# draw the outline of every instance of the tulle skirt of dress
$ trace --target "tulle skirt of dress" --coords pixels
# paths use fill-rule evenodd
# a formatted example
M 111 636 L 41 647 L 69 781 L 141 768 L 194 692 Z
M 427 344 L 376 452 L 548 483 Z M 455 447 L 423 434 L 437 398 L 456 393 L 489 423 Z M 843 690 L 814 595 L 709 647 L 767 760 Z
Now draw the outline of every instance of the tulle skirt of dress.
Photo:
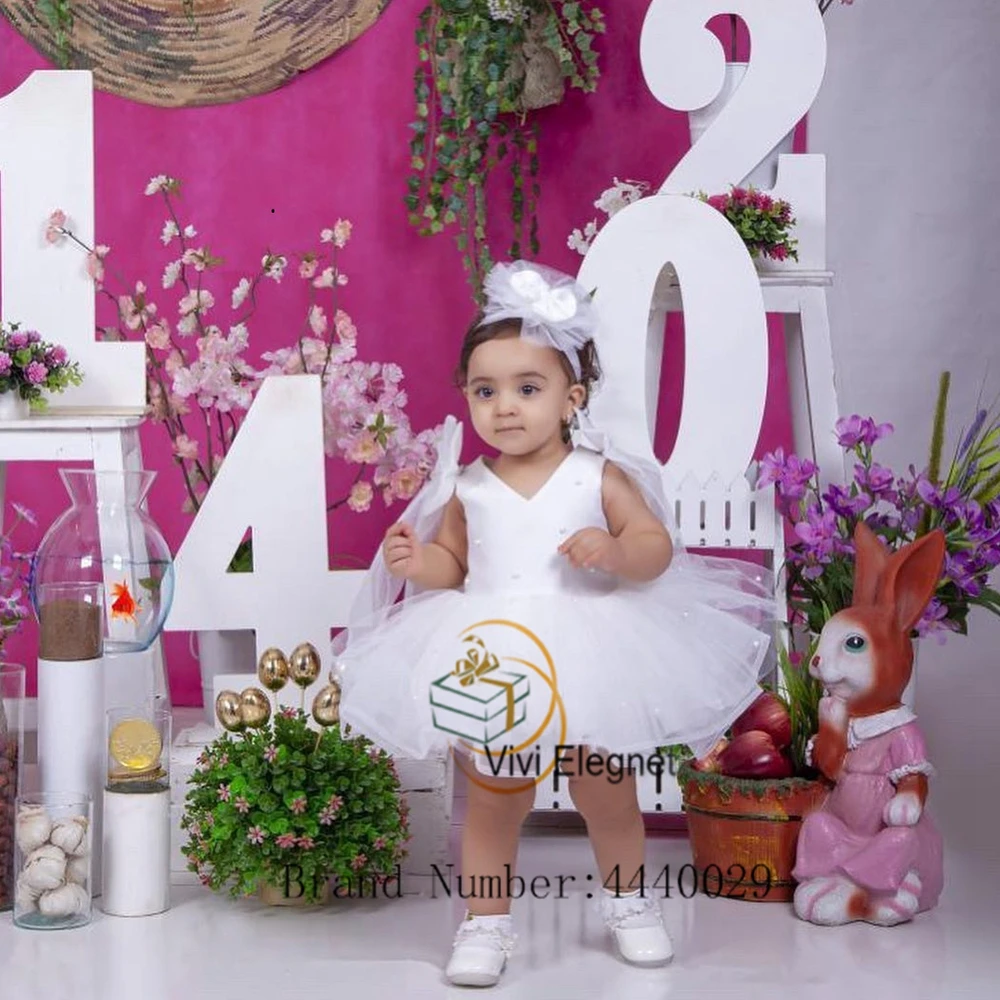
M 685 742 L 698 756 L 706 753 L 760 693 L 759 683 L 772 635 L 774 608 L 763 587 L 755 595 L 737 588 L 706 561 L 683 572 L 669 571 L 651 584 L 604 587 L 595 579 L 592 592 L 564 593 L 430 591 L 399 602 L 375 628 L 353 627 L 335 666 L 342 686 L 341 720 L 391 753 L 416 760 L 452 747 L 476 747 L 476 767 L 496 774 L 497 754 L 505 747 L 525 753 L 558 745 L 582 745 L 612 753 L 652 752 L 658 746 Z M 483 752 L 487 746 L 493 755 L 492 764 Z

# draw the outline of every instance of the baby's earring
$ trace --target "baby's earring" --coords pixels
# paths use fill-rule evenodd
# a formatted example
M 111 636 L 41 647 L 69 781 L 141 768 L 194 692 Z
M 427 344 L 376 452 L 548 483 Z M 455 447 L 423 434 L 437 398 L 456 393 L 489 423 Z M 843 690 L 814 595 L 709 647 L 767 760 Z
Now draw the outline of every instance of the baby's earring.
M 578 430 L 580 425 L 578 412 L 574 407 L 566 421 L 567 427 L 572 431 Z

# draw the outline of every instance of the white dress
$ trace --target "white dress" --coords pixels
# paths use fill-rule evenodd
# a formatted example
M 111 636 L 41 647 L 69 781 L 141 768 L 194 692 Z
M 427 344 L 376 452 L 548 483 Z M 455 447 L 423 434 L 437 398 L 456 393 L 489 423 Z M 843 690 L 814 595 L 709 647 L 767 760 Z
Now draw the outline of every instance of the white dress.
M 613 753 L 652 752 L 659 746 L 685 742 L 698 754 L 706 752 L 760 692 L 758 681 L 771 636 L 747 619 L 765 620 L 770 596 L 737 588 L 723 570 L 698 568 L 698 557 L 685 557 L 654 581 L 635 585 L 604 573 L 575 569 L 557 547 L 575 531 L 590 526 L 608 529 L 601 502 L 604 455 L 576 446 L 530 499 L 521 495 L 489 469 L 481 458 L 428 486 L 462 501 L 468 530 L 468 573 L 461 589 L 426 591 L 385 609 L 371 626 L 355 620 L 341 641 L 336 666 L 342 688 L 341 720 L 391 753 L 418 759 L 456 744 L 475 757 L 478 770 L 507 776 L 512 754 L 538 751 L 550 760 L 553 747 L 583 745 Z

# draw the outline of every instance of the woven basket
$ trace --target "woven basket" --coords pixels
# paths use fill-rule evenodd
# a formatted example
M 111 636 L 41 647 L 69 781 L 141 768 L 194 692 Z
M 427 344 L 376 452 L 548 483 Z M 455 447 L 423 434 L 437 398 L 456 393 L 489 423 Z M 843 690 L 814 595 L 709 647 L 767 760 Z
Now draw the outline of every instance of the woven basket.
M 355 39 L 375 22 L 390 0 L 192 0 L 190 16 L 181 0 L 70 0 L 74 21 L 70 37 L 70 68 L 92 70 L 96 88 L 155 106 L 218 105 L 274 90 Z M 36 0 L 1 0 L 0 10 L 20 33 L 45 56 L 58 64 L 60 54 L 50 25 Z
M 565 83 L 557 55 L 544 43 L 544 30 L 548 15 L 544 14 L 533 18 L 527 29 L 522 49 L 512 57 L 510 66 L 500 82 L 503 90 L 512 82 L 519 84 L 521 89 L 517 111 L 521 113 L 537 110 L 560 103 L 565 95 Z M 462 43 L 452 41 L 442 57 L 435 56 L 436 64 L 443 58 L 457 66 L 462 62 Z M 461 98 L 461 70 L 453 73 L 448 86 L 450 96 L 458 103 Z

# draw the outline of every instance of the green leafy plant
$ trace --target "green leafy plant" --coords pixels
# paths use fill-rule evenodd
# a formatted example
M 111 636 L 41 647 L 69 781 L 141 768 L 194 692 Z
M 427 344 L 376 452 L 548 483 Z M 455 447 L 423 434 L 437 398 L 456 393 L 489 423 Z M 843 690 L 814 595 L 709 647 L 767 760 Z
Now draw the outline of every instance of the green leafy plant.
M 528 120 L 529 112 L 562 99 L 566 83 L 587 93 L 595 90 L 599 74 L 593 39 L 605 30 L 603 15 L 594 2 L 558 0 L 434 0 L 420 13 L 416 35 L 420 63 L 415 75 L 416 120 L 410 145 L 412 169 L 406 199 L 410 222 L 424 235 L 434 235 L 452 227 L 457 230 L 455 238 L 476 299 L 480 299 L 483 280 L 493 261 L 488 232 L 487 186 L 493 171 L 502 163 L 508 163 L 511 177 L 510 216 L 514 230 L 508 256 L 520 259 L 526 247 L 538 254 L 537 204 L 539 196 L 537 122 Z
M 74 23 L 74 16 L 71 5 L 71 0 L 39 0 L 39 10 L 47 22 L 56 46 L 56 63 L 61 68 L 68 68 L 71 63 L 71 45 L 70 41 Z
M 822 683 L 808 673 L 808 666 L 818 647 L 818 636 L 812 636 L 804 653 L 800 654 L 788 650 L 782 642 L 777 643 L 780 683 L 767 686 L 784 705 L 791 723 L 791 740 L 788 750 L 795 776 L 808 777 L 815 776 L 816 772 L 806 761 L 806 748 L 809 741 L 818 731 L 818 709 L 823 690 Z
M 189 784 L 181 825 L 191 839 L 182 847 L 190 869 L 213 891 L 228 887 L 232 896 L 253 894 L 265 883 L 280 888 L 291 878 L 301 885 L 306 901 L 316 901 L 331 878 L 348 887 L 364 879 L 380 882 L 394 876 L 409 839 L 407 806 L 399 800 L 399 779 L 392 758 L 363 737 L 343 734 L 337 724 L 315 732 L 303 711 L 283 709 L 261 728 L 235 734 L 225 733 L 204 750 Z
M 746 246 L 752 258 L 766 257 L 778 260 L 798 259 L 797 241 L 790 236 L 790 230 L 796 223 L 790 204 L 750 187 L 732 187 L 728 194 L 707 195 L 703 192 L 697 194 L 699 198 L 722 213 L 737 231 Z

